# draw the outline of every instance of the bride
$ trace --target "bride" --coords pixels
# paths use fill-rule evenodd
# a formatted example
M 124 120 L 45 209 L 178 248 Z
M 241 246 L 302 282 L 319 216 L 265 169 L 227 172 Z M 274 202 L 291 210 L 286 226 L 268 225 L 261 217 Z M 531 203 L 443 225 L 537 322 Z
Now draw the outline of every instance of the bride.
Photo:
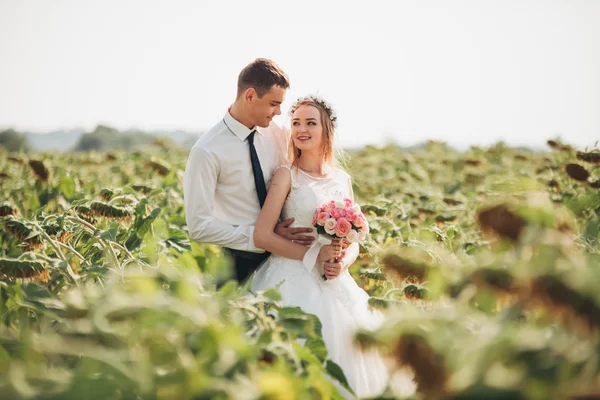
M 318 97 L 300 98 L 291 109 L 290 165 L 283 165 L 277 168 L 271 182 L 267 197 L 256 224 L 254 234 L 255 245 L 274 254 L 258 270 L 252 284 L 252 291 L 262 291 L 278 285 L 285 306 L 299 306 L 303 311 L 316 315 L 322 323 L 322 333 L 330 358 L 342 368 L 350 386 L 358 397 L 374 396 L 381 393 L 387 385 L 388 373 L 383 361 L 376 352 L 361 353 L 352 343 L 352 333 L 358 328 L 375 329 L 381 321 L 382 315 L 368 309 L 368 294 L 358 286 L 343 263 L 324 263 L 324 261 L 338 257 L 342 254 L 338 245 L 325 245 L 317 252 L 287 241 L 273 232 L 281 213 L 285 219 L 295 217 L 294 226 L 312 226 L 312 218 L 317 207 L 330 200 L 341 200 L 346 197 L 353 198 L 350 176 L 334 164 L 333 141 L 336 119 L 330 106 Z M 358 252 L 358 243 L 352 243 L 345 252 L 346 260 L 354 261 Z M 321 245 L 318 241 L 312 247 Z

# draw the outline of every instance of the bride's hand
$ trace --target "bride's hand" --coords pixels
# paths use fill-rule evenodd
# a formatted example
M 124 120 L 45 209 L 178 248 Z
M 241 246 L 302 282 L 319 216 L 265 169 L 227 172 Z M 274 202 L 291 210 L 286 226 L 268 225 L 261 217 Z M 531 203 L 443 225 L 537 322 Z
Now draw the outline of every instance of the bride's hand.
M 332 263 L 326 262 L 324 264 L 324 273 L 328 281 L 337 278 L 345 269 L 343 262 L 344 261 L 339 261 L 341 262 L 336 262 Z
M 338 245 L 325 245 L 320 248 L 319 254 L 317 258 L 317 262 L 322 263 L 336 258 L 340 256 L 341 252 L 340 246 Z

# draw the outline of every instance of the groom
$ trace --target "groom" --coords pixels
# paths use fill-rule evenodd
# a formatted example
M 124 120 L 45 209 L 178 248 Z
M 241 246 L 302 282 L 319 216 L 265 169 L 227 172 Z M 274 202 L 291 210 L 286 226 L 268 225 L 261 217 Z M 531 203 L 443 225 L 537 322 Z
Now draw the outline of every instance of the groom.
M 235 277 L 240 282 L 246 280 L 270 254 L 255 246 L 253 240 L 254 226 L 266 197 L 268 184 L 277 166 L 285 164 L 289 135 L 271 120 L 282 112 L 280 108 L 290 84 L 286 73 L 271 60 L 260 58 L 247 65 L 239 74 L 236 99 L 221 120 L 198 140 L 191 150 L 184 173 L 184 197 L 187 225 L 191 239 L 204 243 L 210 243 L 224 247 L 234 260 Z M 305 234 L 314 232 L 311 227 L 291 228 L 293 217 L 278 224 L 274 232 L 284 238 L 303 245 L 311 245 L 315 238 Z M 337 267 L 342 268 L 341 263 L 332 263 Z

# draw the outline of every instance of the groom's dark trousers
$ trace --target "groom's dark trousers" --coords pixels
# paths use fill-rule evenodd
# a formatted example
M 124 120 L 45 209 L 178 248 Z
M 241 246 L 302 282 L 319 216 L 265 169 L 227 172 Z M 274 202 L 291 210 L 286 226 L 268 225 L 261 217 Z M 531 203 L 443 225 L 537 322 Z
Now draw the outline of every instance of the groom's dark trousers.
M 267 252 L 263 253 L 256 253 L 230 249 L 226 249 L 234 261 L 234 267 L 235 277 L 240 284 L 244 282 L 260 265 L 265 260 L 271 255 Z

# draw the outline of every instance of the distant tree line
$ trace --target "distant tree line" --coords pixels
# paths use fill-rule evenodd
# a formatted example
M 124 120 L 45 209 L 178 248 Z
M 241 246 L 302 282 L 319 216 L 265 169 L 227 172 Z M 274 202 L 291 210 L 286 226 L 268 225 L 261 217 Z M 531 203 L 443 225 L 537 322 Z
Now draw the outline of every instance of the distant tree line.
M 18 132 L 12 129 L 8 129 L 0 132 L 0 145 L 10 152 L 30 152 L 32 149 L 31 145 L 28 139 L 24 133 Z
M 130 150 L 143 145 L 151 144 L 157 137 L 153 136 L 142 131 L 133 131 L 121 132 L 114 128 L 103 125 L 98 125 L 94 131 L 82 135 L 71 150 L 74 151 L 97 151 L 120 150 Z M 13 129 L 8 129 L 0 132 L 0 145 L 10 152 L 33 152 L 33 147 L 26 133 L 16 131 Z
M 142 145 L 151 144 L 155 137 L 140 131 L 130 132 L 120 132 L 116 129 L 102 125 L 98 125 L 94 131 L 83 135 L 76 144 L 73 151 L 89 151 L 93 150 L 98 151 L 117 150 L 128 150 Z

